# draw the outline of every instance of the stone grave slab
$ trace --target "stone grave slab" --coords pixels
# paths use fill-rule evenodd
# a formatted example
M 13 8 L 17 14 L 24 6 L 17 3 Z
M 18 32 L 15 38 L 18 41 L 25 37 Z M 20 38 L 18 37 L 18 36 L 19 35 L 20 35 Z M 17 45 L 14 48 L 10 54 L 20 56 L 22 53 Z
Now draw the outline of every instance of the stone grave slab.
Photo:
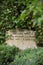
M 6 36 L 10 36 L 7 38 L 6 39 L 6 43 L 11 46 L 15 45 L 17 47 L 22 50 L 29 48 L 37 48 L 37 46 L 35 40 L 35 31 L 29 30 L 27 30 L 23 29 L 25 30 L 18 30 L 10 31 L 12 30 L 6 31 Z

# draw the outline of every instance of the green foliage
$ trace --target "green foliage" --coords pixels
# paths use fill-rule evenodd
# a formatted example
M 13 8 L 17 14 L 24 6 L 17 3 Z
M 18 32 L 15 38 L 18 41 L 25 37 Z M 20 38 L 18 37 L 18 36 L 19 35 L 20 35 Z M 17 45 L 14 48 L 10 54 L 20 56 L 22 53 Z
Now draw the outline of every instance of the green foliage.
M 11 47 L 7 45 L 0 45 L 0 65 L 9 65 L 9 63 L 13 61 L 16 54 L 18 53 L 19 49 L 15 47 Z
M 31 30 L 35 30 L 36 32 L 37 33 L 36 36 L 37 37 L 37 34 L 39 34 L 39 32 L 38 32 L 40 29 L 39 27 L 41 27 L 41 29 L 43 30 L 42 28 L 43 28 L 43 23 L 42 22 L 43 22 L 43 3 L 40 0 L 2 0 L 0 1 L 0 29 L 3 29 L 5 31 L 10 29 L 15 29 L 17 27 L 17 28 L 21 28 L 21 29 L 31 29 Z M 43 42 L 43 37 L 41 38 L 42 40 L 39 39 L 39 35 L 38 35 L 38 40 L 39 42 L 42 41 Z M 42 36 L 43 36 L 43 32 L 41 31 L 40 33 L 42 33 Z M 38 31 L 37 31 L 37 26 L 38 26 Z M 39 24 L 41 24 L 40 26 Z M 36 4 L 38 4 L 36 5 Z M 41 23 L 42 23 L 42 24 Z M 42 27 L 41 26 L 42 26 Z M 41 36 L 40 37 L 41 37 Z M 3 40 L 2 40 L 3 41 Z M 0 43 L 1 43 L 1 42 Z
M 22 29 L 35 30 L 36 31 L 36 35 L 37 43 L 39 43 L 43 44 L 43 2 L 40 2 L 40 0 L 0 0 L 0 44 L 4 43 L 5 41 L 6 36 L 6 32 L 7 30 L 19 28 Z M 35 50 L 30 50 L 30 49 L 22 51 L 23 52 L 18 53 L 19 49 L 15 47 L 10 47 L 6 45 L 0 45 L 0 65 L 10 65 L 8 64 L 13 65 L 43 65 L 43 48 L 33 49 Z M 18 55 L 15 54 L 19 53 L 18 54 Z
M 5 30 L 1 30 L 0 28 L 0 44 L 3 44 L 5 41 Z
M 37 19 L 43 15 L 42 13 L 43 13 L 42 7 L 40 1 L 38 0 L 29 0 L 31 1 L 25 0 L 26 1 L 22 0 L 24 1 L 18 0 L 19 1 L 14 0 L 16 1 L 12 0 L 8 0 L 8 1 L 5 0 L 0 2 L 1 4 L 1 25 L 3 25 L 2 27 L 9 29 L 10 29 L 17 26 L 18 27 L 22 28 L 26 28 L 27 27 L 28 28 L 32 26 L 33 25 L 32 22 L 36 22 L 36 19 Z M 34 19 L 35 21 L 33 21 Z M 37 4 L 37 5 L 36 6 L 36 4 Z M 3 23 L 4 23 L 5 24 L 3 24 Z M 30 26 L 29 27 L 29 25 L 30 25 Z
M 36 49 L 31 49 L 25 50 L 21 52 L 17 55 L 16 55 L 14 60 L 11 64 L 10 62 L 10 65 L 43 65 L 43 48 L 40 48 Z
M 43 47 L 43 20 L 41 24 L 38 25 L 40 26 L 37 26 L 36 33 L 37 43 L 40 43 L 38 45 Z

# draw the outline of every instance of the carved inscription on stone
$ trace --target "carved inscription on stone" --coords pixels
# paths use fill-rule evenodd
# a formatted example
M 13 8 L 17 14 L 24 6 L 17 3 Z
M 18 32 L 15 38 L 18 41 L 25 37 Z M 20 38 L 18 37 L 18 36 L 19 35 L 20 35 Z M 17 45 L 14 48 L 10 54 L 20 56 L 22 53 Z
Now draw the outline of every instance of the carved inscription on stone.
M 8 40 L 7 38 L 6 41 L 9 45 L 14 45 L 20 48 L 21 49 L 32 48 L 36 47 L 35 36 L 35 32 L 34 31 L 30 31 L 26 30 L 21 31 L 17 30 L 19 31 L 15 30 L 17 31 L 7 31 L 6 35 L 10 35 L 9 36 Z
M 29 32 L 19 32 L 15 33 L 15 31 L 13 36 L 15 40 L 34 40 L 35 38 L 34 37 L 34 33 L 32 32 L 33 33 Z

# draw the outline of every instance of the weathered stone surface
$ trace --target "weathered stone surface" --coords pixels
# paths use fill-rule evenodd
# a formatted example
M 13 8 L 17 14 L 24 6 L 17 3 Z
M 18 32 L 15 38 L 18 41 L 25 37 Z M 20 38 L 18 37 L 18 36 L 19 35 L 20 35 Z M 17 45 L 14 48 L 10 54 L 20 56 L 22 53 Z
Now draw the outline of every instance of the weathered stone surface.
M 10 30 L 6 32 L 6 36 L 9 35 L 9 37 L 10 38 L 6 39 L 6 43 L 11 46 L 15 45 L 17 47 L 23 50 L 29 48 L 37 48 L 35 40 L 35 32 L 30 30 L 18 30 L 10 31 Z

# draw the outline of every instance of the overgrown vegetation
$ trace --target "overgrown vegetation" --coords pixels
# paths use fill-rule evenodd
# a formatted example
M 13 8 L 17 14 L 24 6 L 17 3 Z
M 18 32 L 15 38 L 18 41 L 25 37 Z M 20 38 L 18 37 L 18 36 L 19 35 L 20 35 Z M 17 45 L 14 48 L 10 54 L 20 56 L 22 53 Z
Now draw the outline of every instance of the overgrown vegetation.
M 16 55 L 14 60 L 11 64 L 10 62 L 10 65 L 43 65 L 43 48 L 39 48 L 37 49 L 28 49 L 23 51 L 17 55 Z
M 18 48 L 14 47 L 10 47 L 7 45 L 2 44 L 1 46 L 0 44 L 0 65 L 43 65 L 43 48 L 32 49 L 28 49 L 23 51 L 20 51 Z
M 0 65 L 43 65 L 43 48 L 33 49 L 28 49 L 18 53 L 19 49 L 15 47 L 10 47 L 4 44 L 5 43 L 6 35 L 6 31 L 9 30 L 18 28 L 19 30 L 19 28 L 22 29 L 26 29 L 36 31 L 36 32 L 35 36 L 36 34 L 37 43 L 43 44 L 43 2 L 42 2 L 39 0 L 0 0 L 0 45 L 1 43 L 0 48 Z
M 0 44 L 4 42 L 6 31 L 6 30 L 18 28 L 23 29 L 27 29 L 31 30 L 29 29 L 37 31 L 36 32 L 36 37 L 39 43 L 41 43 L 39 42 L 43 43 L 43 3 L 39 0 L 24 0 L 26 1 L 22 0 L 23 1 L 19 0 L 1 0 L 0 3 L 0 28 L 2 31 L 4 31 L 4 35 L 3 37 L 3 32 L 2 33 L 0 30 L 0 36 L 1 34 L 0 39 Z M 40 36 L 37 34 L 42 34 Z M 37 5 L 36 6 L 36 4 L 37 4 Z M 40 29 L 40 27 L 41 27 L 41 28 Z M 39 33 L 39 31 L 40 31 L 40 32 Z
M 9 65 L 9 63 L 11 63 L 14 59 L 15 55 L 19 52 L 19 49 L 14 46 L 15 47 L 11 47 L 7 45 L 2 45 L 4 44 L 0 45 L 0 65 Z

